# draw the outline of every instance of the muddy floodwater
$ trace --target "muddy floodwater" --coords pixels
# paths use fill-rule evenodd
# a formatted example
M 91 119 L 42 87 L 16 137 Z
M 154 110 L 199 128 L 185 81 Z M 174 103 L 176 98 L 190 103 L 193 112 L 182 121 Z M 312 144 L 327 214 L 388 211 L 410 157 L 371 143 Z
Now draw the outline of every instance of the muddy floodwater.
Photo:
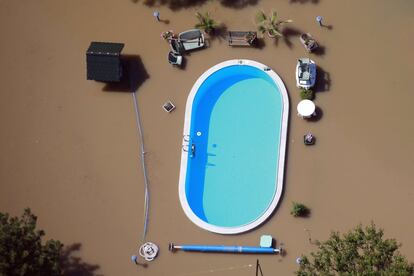
M 346 231 L 361 223 L 368 224 L 372 221 L 385 230 L 386 237 L 393 237 L 402 243 L 401 252 L 414 262 L 414 191 L 413 62 L 414 1 L 408 0 L 312 0 L 284 1 L 258 0 L 239 5 L 227 6 L 217 1 L 206 1 L 199 5 L 170 8 L 166 5 L 147 6 L 142 1 L 118 0 L 32 0 L 0 0 L 0 154 L 0 211 L 18 215 L 27 206 L 39 217 L 39 227 L 45 229 L 48 238 L 57 238 L 69 247 L 69 256 L 82 258 L 67 269 L 76 275 L 168 275 L 255 276 L 255 263 L 258 258 L 264 275 L 292 275 L 297 267 L 294 259 L 315 249 L 313 241 L 327 239 L 331 230 Z M 250 233 L 228 236 L 210 233 L 197 227 L 185 215 L 178 200 L 178 184 L 185 105 L 188 94 L 195 81 L 205 70 L 222 61 L 237 58 L 252 59 L 267 65 L 281 76 L 289 93 L 290 111 L 284 190 L 279 206 L 267 222 Z M 147 238 L 161 246 L 158 258 L 146 267 L 135 266 L 130 259 L 140 245 L 143 228 L 144 184 L 139 153 L 140 140 L 137 132 L 132 95 L 125 90 L 86 80 L 86 51 L 91 41 L 125 42 L 123 53 L 137 64 L 137 99 L 142 122 L 151 200 Z M 196 11 L 208 11 L 229 30 L 255 30 L 254 15 L 258 9 L 277 10 L 281 18 L 294 20 L 277 44 L 265 36 L 259 48 L 230 47 L 222 37 L 210 38 L 207 48 L 187 55 L 184 69 L 173 68 L 167 61 L 168 45 L 159 35 L 166 30 L 182 31 L 194 27 Z M 269 256 L 168 252 L 168 242 L 202 244 L 257 245 L 262 234 L 271 234 L 286 250 L 286 256 Z M 315 101 L 319 114 L 317 120 L 305 121 L 296 116 L 296 106 L 300 99 L 294 76 L 296 60 L 301 57 L 311 57 L 319 65 Z M 301 32 L 310 32 L 320 43 L 321 49 L 316 54 L 307 54 L 297 38 Z M 292 218 L 290 210 L 293 201 L 300 201 L 311 208 L 310 218 Z M 317 144 L 308 148 L 303 145 L 303 135 L 309 130 L 317 137 Z M 160 106 L 170 99 L 178 108 L 168 115 Z M 153 16 L 153 10 L 160 10 L 161 21 L 157 22 Z M 319 27 L 315 19 L 320 14 L 325 27 Z

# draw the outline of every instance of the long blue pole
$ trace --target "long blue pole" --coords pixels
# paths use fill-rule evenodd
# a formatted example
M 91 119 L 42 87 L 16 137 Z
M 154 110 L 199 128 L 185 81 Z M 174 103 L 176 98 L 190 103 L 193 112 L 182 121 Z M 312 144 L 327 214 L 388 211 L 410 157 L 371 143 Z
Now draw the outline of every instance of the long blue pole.
M 171 251 L 180 250 L 194 252 L 212 252 L 235 253 L 239 253 L 262 254 L 272 254 L 281 253 L 281 249 L 279 248 L 251 247 L 253 246 L 235 246 L 213 245 L 175 245 L 171 243 L 169 247 Z

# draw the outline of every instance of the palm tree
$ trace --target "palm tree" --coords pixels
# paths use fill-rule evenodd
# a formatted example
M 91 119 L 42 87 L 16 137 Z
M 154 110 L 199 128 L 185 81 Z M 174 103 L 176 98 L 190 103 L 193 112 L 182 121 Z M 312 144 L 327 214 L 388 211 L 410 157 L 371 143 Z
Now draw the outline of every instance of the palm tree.
M 260 10 L 256 15 L 256 22 L 258 26 L 258 29 L 262 34 L 267 33 L 268 36 L 272 38 L 281 37 L 283 36 L 279 29 L 283 25 L 287 23 L 291 23 L 293 21 L 289 19 L 287 20 L 279 21 L 277 17 L 277 13 L 273 10 L 268 18 L 264 12 L 265 11 Z
M 212 33 L 217 26 L 218 25 L 217 22 L 210 17 L 210 13 L 208 12 L 203 13 L 205 14 L 198 12 L 196 12 L 196 16 L 199 21 L 200 22 L 196 24 L 195 27 L 203 30 L 207 33 Z

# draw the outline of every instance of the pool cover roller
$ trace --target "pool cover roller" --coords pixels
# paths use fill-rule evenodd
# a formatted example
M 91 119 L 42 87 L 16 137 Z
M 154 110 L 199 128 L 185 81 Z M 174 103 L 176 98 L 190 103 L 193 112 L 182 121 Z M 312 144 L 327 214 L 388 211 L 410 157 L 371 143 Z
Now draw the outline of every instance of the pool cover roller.
M 245 246 L 235 246 L 213 245 L 176 245 L 170 242 L 169 246 L 169 250 L 172 252 L 179 250 L 193 252 L 207 252 L 232 253 L 253 254 L 282 254 L 282 248 L 263 247 Z

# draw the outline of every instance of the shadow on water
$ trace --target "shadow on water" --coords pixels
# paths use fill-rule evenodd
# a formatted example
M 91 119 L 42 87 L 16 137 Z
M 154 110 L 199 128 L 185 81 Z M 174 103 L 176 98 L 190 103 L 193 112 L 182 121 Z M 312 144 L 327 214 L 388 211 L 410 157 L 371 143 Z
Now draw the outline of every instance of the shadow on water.
M 155 7 L 163 5 L 167 6 L 171 9 L 173 10 L 177 10 L 185 8 L 195 7 L 196 6 L 200 6 L 206 2 L 208 0 L 142 0 L 142 3 L 150 7 Z M 132 1 L 136 3 L 140 1 L 138 0 L 134 0 Z
M 259 262 L 259 259 L 257 259 L 256 264 L 256 271 L 255 275 L 257 276 L 261 275 L 259 276 L 264 276 L 261 266 Z
M 312 53 L 318 56 L 322 56 L 325 55 L 325 47 L 320 45 L 319 45 L 317 49 L 313 50 Z
M 299 217 L 299 218 L 303 219 L 307 219 L 311 217 L 312 212 L 311 209 L 310 209 L 306 207 L 306 208 L 303 212 Z M 318 117 L 318 112 L 321 113 L 321 110 L 319 109 L 316 110 L 317 114 L 317 115 L 313 117 Z
M 282 32 L 283 36 L 282 38 L 285 44 L 290 48 L 292 48 L 293 47 L 292 38 L 300 40 L 299 39 L 300 36 L 303 32 L 296 28 L 290 27 L 285 27 Z
M 123 70 L 123 75 L 120 82 L 112 82 L 108 83 L 103 87 L 103 91 L 112 92 L 130 92 L 137 91 L 140 86 L 149 78 L 149 76 L 142 62 L 141 58 L 137 55 L 121 55 L 121 62 Z
M 220 41 L 227 41 L 227 37 L 228 31 L 227 26 L 223 24 L 221 24 L 215 28 L 213 33 L 210 34 L 209 37 L 211 40 L 215 40 L 216 39 Z
M 323 24 L 320 26 L 329 30 L 332 30 L 333 29 L 333 25 L 327 25 Z
M 307 119 L 305 119 L 309 122 L 317 122 L 321 120 L 323 116 L 323 112 L 320 108 L 316 106 L 316 107 L 315 111 L 316 115 L 311 117 Z M 310 209 L 308 212 L 304 214 L 304 217 L 310 217 Z
M 253 6 L 258 4 L 259 0 L 222 0 L 220 1 L 223 6 L 233 8 L 243 8 L 247 6 Z
M 97 270 L 99 270 L 100 266 L 96 265 L 89 264 L 85 262 L 79 257 L 76 256 L 81 249 L 81 243 L 75 243 L 62 249 L 60 256 L 60 264 L 62 268 L 62 275 L 65 276 L 102 276 L 102 274 L 97 274 Z
M 314 4 L 318 4 L 319 2 L 319 0 L 291 0 L 288 2 L 293 3 L 305 4 L 309 3 Z
M 330 90 L 331 86 L 331 81 L 329 72 L 325 71 L 325 70 L 318 66 L 317 67 L 317 72 L 316 83 L 314 89 L 313 89 L 315 93 L 318 92 L 326 92 Z
M 259 50 L 264 48 L 266 44 L 265 45 L 265 40 L 262 38 L 257 38 L 256 40 L 253 48 L 255 49 L 259 49 Z
M 209 1 L 210 0 L 141 0 L 142 3 L 150 7 L 155 7 L 163 5 L 168 6 L 171 10 L 176 10 L 194 7 L 196 6 L 200 6 Z M 256 5 L 259 0 L 218 0 L 223 6 L 236 9 L 244 8 L 244 7 Z M 136 3 L 140 2 L 140 0 L 131 0 L 131 2 Z

